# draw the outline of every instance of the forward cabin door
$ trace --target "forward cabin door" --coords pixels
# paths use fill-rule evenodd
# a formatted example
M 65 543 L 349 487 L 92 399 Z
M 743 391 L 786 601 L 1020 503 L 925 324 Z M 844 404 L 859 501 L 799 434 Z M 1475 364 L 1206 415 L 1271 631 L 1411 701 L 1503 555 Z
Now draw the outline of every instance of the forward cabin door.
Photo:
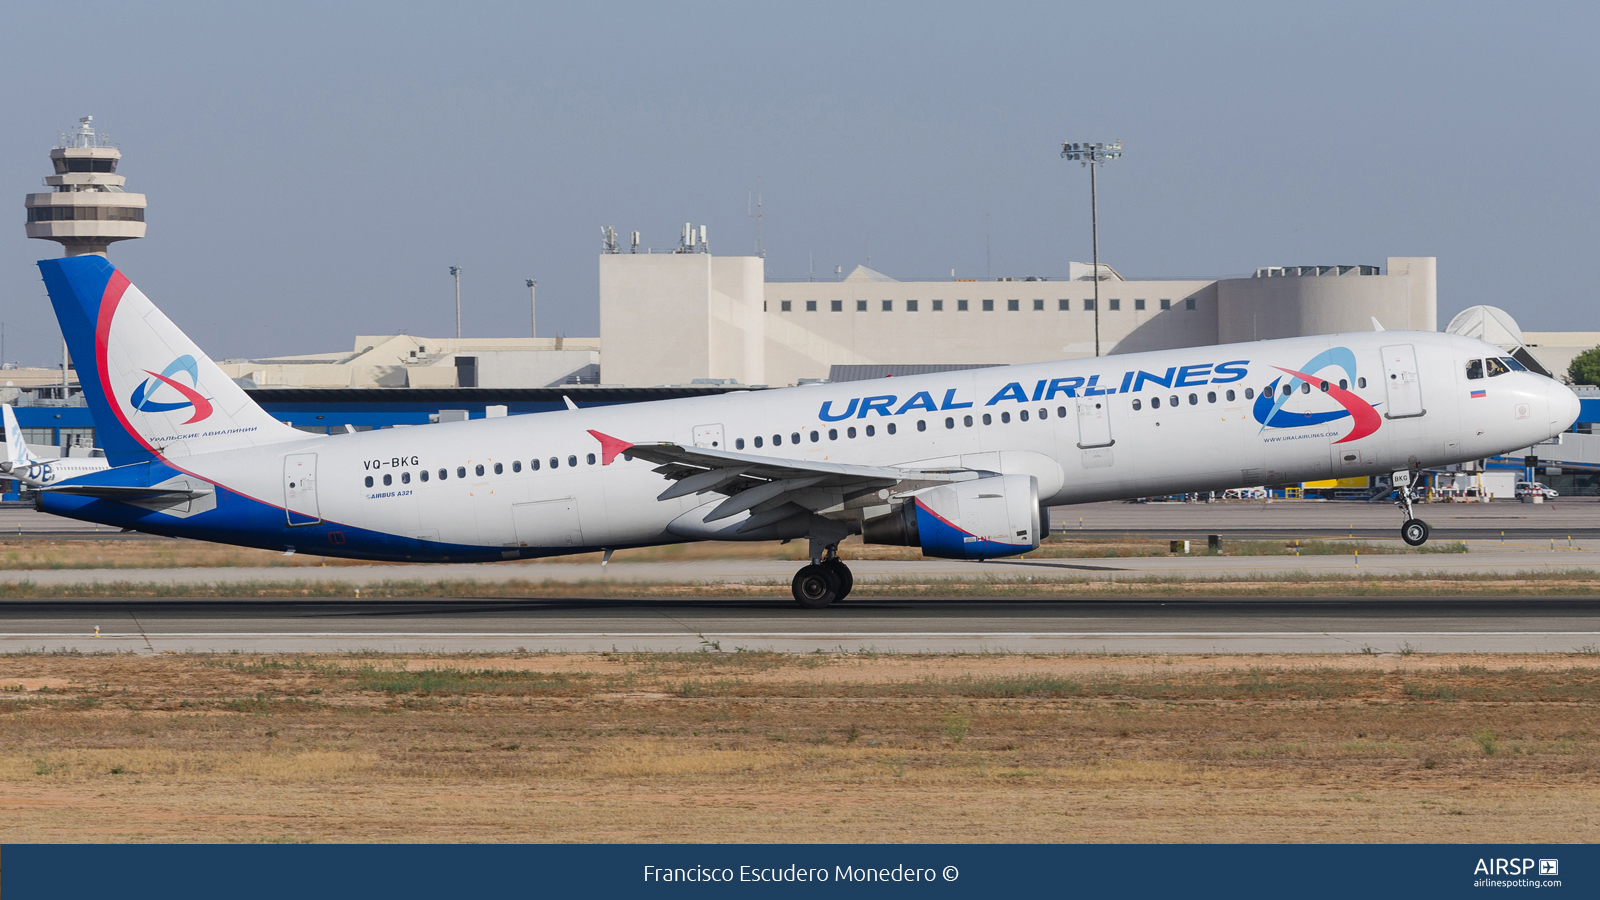
M 1427 412 L 1423 407 L 1418 368 L 1414 346 L 1409 344 L 1386 346 L 1382 348 L 1386 395 L 1386 417 L 1392 419 L 1423 416 Z
M 321 522 L 317 491 L 317 476 L 316 471 L 317 455 L 313 453 L 290 454 L 285 457 L 283 474 L 284 502 L 288 526 L 314 525 Z
M 707 424 L 695 426 L 694 431 L 694 442 L 697 447 L 716 449 L 726 449 L 724 441 L 724 429 L 722 424 Z

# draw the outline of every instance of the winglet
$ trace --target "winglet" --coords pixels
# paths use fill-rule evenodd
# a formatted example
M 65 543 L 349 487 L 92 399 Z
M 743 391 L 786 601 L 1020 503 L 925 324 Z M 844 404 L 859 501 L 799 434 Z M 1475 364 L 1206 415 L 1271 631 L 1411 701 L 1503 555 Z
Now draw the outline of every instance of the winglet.
M 1376 318 L 1377 317 L 1370 317 L 1375 332 L 1382 332 L 1386 330 Z
M 602 447 L 602 465 L 610 465 L 618 454 L 623 453 L 632 448 L 633 444 L 591 429 L 587 431 L 600 442 Z
M 568 410 L 578 410 L 579 408 L 575 402 L 568 396 L 564 394 L 562 398 Z

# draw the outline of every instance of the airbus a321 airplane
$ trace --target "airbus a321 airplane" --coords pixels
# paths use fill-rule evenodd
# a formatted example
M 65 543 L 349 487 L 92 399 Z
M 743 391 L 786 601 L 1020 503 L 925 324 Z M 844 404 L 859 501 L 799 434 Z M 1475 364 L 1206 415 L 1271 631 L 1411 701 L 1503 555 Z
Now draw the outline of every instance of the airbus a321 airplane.
M 806 608 L 822 608 L 849 594 L 853 580 L 836 547 L 851 533 L 875 543 L 917 546 L 928 556 L 974 560 L 1022 554 L 1039 546 L 1044 506 L 1396 472 L 1494 456 L 1566 431 L 1580 410 L 1573 391 L 1525 369 L 1492 345 L 1449 334 L 1389 331 L 1277 340 L 555 412 L 329 436 L 312 436 L 284 425 L 262 410 L 106 259 L 82 256 L 39 263 L 112 468 L 41 488 L 39 510 L 154 534 L 363 559 L 454 562 L 526 558 L 701 540 L 807 539 L 812 560 L 793 579 L 794 598 Z M 1429 528 L 1412 514 L 1410 488 L 1401 491 L 1404 540 L 1421 545 Z

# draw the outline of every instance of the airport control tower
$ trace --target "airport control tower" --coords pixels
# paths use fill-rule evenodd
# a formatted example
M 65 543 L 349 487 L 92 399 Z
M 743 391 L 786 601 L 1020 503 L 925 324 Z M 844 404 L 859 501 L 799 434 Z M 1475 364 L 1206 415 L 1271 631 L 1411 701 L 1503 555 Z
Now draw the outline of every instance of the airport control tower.
M 64 136 L 50 154 L 55 173 L 43 179 L 51 192 L 27 194 L 27 237 L 61 242 L 68 257 L 89 254 L 104 255 L 110 242 L 145 237 L 145 195 L 124 192 L 125 177 L 115 173 L 122 154 L 91 126 L 93 116 L 81 117 L 77 130 Z

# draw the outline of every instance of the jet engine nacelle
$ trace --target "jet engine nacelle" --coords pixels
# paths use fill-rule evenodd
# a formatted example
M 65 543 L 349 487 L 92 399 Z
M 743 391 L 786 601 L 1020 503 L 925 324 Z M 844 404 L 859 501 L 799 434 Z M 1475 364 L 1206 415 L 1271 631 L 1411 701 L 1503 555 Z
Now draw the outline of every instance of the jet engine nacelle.
M 925 556 L 964 559 L 985 559 L 1021 554 L 1039 547 L 1041 519 L 1036 478 L 1028 474 L 987 477 L 941 486 L 917 494 L 891 514 L 863 522 L 863 537 L 867 543 L 919 546 Z

